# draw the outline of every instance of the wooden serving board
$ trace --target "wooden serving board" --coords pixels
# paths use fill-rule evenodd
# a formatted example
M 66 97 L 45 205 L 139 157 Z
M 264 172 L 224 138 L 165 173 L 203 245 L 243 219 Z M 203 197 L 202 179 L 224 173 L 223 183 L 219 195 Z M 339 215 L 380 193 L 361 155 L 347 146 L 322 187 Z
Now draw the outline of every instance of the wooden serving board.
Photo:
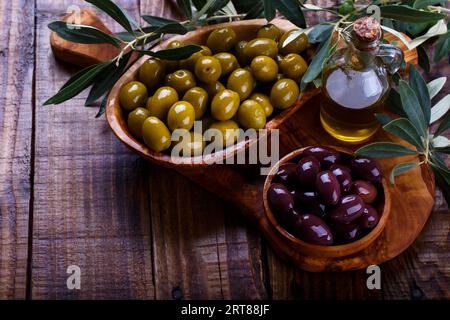
M 179 172 L 210 191 L 225 199 L 234 203 L 240 208 L 242 213 L 254 223 L 266 238 L 275 251 L 282 256 L 292 261 L 300 268 L 310 271 L 342 271 L 363 268 L 373 264 L 378 264 L 393 258 L 409 247 L 421 231 L 429 216 L 433 205 L 434 185 L 434 177 L 427 167 L 416 168 L 397 178 L 395 187 L 390 187 L 392 211 L 383 233 L 370 245 L 365 249 L 355 254 L 341 258 L 330 258 L 306 256 L 299 253 L 278 232 L 270 223 L 265 214 L 263 204 L 262 190 L 265 177 L 259 176 L 259 167 L 255 166 L 224 165 L 194 166 L 173 167 Z M 296 149 L 310 145 L 333 145 L 356 149 L 357 147 L 350 147 L 335 140 L 322 129 L 318 119 L 320 95 L 310 94 L 302 107 L 277 126 L 280 130 L 280 157 Z M 58 57 L 57 50 L 64 50 L 64 60 L 72 63 L 71 55 L 77 58 L 72 61 L 78 64 L 84 64 L 79 62 L 80 52 L 89 52 L 91 61 L 96 60 L 102 60 L 96 52 L 101 52 L 102 48 L 96 49 L 96 45 L 88 45 L 89 49 L 85 49 L 86 45 L 72 44 L 68 47 L 54 45 L 55 39 L 59 44 L 57 35 L 52 35 L 52 47 Z M 407 159 L 394 158 L 380 161 L 383 173 L 387 176 L 394 165 Z M 395 138 L 380 131 L 373 140 L 395 140 Z M 405 52 L 406 60 L 412 63 L 417 63 L 417 54 L 413 52 Z M 97 19 L 91 19 L 90 25 L 98 25 L 102 22 Z M 386 38 L 393 39 L 390 34 Z M 396 142 L 407 144 L 403 141 Z

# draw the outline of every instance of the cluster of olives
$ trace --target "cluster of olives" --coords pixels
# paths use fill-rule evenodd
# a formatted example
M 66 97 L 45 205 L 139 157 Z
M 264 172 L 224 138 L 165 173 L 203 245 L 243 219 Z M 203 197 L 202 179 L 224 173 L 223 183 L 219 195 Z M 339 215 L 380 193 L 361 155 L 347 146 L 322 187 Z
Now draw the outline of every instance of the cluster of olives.
M 206 144 L 203 134 L 196 131 L 190 132 L 190 139 L 181 141 L 172 138 L 173 130 L 178 129 L 193 130 L 194 121 L 201 121 L 203 132 L 208 129 L 217 129 L 222 135 L 221 147 L 226 147 L 237 142 L 240 128 L 249 129 L 261 129 L 265 127 L 267 119 L 278 109 L 285 109 L 292 106 L 298 98 L 299 90 L 297 83 L 307 68 L 307 64 L 300 54 L 308 45 L 308 37 L 298 29 L 284 33 L 274 25 L 268 24 L 258 30 L 255 38 L 250 41 L 240 41 L 232 28 L 221 28 L 213 30 L 207 38 L 206 46 L 186 59 L 178 61 L 168 61 L 150 58 L 140 68 L 137 81 L 133 81 L 124 85 L 120 92 L 120 103 L 124 111 L 128 113 L 128 127 L 132 135 L 143 140 L 148 147 L 157 152 L 161 152 L 173 146 L 172 140 L 185 144 L 189 151 L 182 155 L 192 156 L 201 155 Z M 168 44 L 168 48 L 180 47 L 184 45 L 180 40 L 174 40 Z
M 378 195 L 382 193 L 381 176 L 378 164 L 372 159 L 365 157 L 350 157 L 333 149 L 325 147 L 310 147 L 305 149 L 297 163 L 289 162 L 281 165 L 268 190 L 268 198 L 271 209 L 276 213 L 281 224 L 284 228 L 304 241 L 315 244 L 324 245 L 343 244 L 356 241 L 366 234 L 378 224 L 380 216 L 376 208 L 382 204 L 382 198 Z

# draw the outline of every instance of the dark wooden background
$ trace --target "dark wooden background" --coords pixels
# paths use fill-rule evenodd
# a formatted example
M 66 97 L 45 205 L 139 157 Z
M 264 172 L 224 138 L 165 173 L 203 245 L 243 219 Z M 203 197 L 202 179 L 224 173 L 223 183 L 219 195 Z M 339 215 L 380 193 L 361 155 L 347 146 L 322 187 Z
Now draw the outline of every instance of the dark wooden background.
M 31 299 L 62 298 L 74 299 L 111 298 L 164 299 L 257 299 L 262 298 L 287 299 L 412 299 L 450 298 L 450 214 L 438 190 L 432 217 L 415 243 L 399 257 L 382 265 L 382 289 L 370 291 L 366 287 L 366 271 L 315 274 L 297 270 L 273 254 L 259 234 L 242 219 L 237 209 L 203 190 L 175 172 L 151 165 L 126 149 L 113 135 L 104 118 L 95 119 L 97 108 L 83 108 L 85 94 L 58 106 L 42 107 L 42 103 L 57 91 L 76 69 L 55 60 L 50 49 L 48 23 L 58 18 L 73 4 L 87 5 L 81 1 L 67 0 L 11 0 L 0 2 L 0 299 Z M 118 2 L 136 17 L 142 14 L 181 18 L 174 1 L 122 0 Z M 81 290 L 68 290 L 66 286 L 66 268 L 73 264 L 81 267 Z M 433 68 L 432 78 L 450 74 L 448 62 Z M 105 17 L 111 30 L 120 30 L 119 26 Z M 450 92 L 448 84 L 443 93 Z

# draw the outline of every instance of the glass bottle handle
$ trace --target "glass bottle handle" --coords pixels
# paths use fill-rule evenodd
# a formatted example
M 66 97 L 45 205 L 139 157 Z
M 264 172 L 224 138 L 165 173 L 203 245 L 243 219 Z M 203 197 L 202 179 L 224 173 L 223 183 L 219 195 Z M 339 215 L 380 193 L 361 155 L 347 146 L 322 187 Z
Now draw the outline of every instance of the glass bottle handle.
M 402 50 L 394 46 L 387 44 L 382 44 L 379 46 L 379 50 L 377 54 L 377 55 L 383 62 L 389 74 L 393 74 L 398 71 L 404 60 L 404 55 Z

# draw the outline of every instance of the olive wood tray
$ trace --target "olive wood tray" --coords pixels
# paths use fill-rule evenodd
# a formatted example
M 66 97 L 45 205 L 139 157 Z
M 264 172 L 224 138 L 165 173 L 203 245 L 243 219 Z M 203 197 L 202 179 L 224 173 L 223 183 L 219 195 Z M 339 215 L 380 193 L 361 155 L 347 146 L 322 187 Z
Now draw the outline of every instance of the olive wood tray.
M 411 245 L 423 228 L 431 212 L 434 201 L 434 177 L 426 166 L 419 167 L 397 177 L 395 187 L 387 186 L 391 198 L 391 211 L 386 226 L 380 235 L 366 248 L 356 253 L 338 258 L 303 254 L 290 244 L 289 240 L 282 236 L 270 222 L 264 212 L 263 193 L 264 177 L 259 175 L 259 167 L 247 165 L 194 164 L 184 163 L 178 165 L 171 162 L 169 156 L 154 153 L 131 137 L 127 131 L 125 121 L 116 98 L 121 86 L 135 78 L 138 67 L 145 61 L 146 57 L 142 57 L 128 70 L 115 86 L 110 94 L 107 106 L 107 119 L 114 133 L 130 148 L 144 158 L 156 164 L 172 168 L 216 195 L 235 204 L 248 219 L 252 221 L 279 255 L 293 262 L 298 267 L 312 272 L 353 270 L 384 262 L 397 256 Z M 319 91 L 310 89 L 300 96 L 296 105 L 276 116 L 266 125 L 270 129 L 278 128 L 280 132 L 280 157 L 302 147 L 310 145 L 327 145 L 344 146 L 353 150 L 358 147 L 344 145 L 331 138 L 321 127 L 319 119 Z M 84 65 L 97 61 L 103 61 L 116 55 L 116 50 L 105 52 L 104 47 L 95 45 L 76 44 L 64 41 L 52 33 L 51 43 L 55 56 L 65 61 L 79 65 Z M 253 31 L 259 26 L 265 24 L 266 20 L 260 19 L 222 24 L 237 29 L 239 36 Z M 203 40 L 208 31 L 218 26 L 199 29 L 177 38 L 194 43 Z M 404 157 L 378 161 L 386 178 L 393 166 L 406 160 Z M 105 31 L 105 26 L 94 13 L 89 12 L 83 16 L 89 17 L 81 23 L 100 27 Z M 405 52 L 405 60 L 409 63 L 417 63 L 417 51 L 407 51 L 401 42 L 397 41 L 399 47 Z M 390 140 L 406 144 L 407 143 L 380 131 L 373 140 Z M 273 23 L 285 30 L 295 27 L 285 20 L 274 20 Z M 385 39 L 392 41 L 395 37 L 386 33 Z M 237 151 L 246 146 L 238 146 Z

